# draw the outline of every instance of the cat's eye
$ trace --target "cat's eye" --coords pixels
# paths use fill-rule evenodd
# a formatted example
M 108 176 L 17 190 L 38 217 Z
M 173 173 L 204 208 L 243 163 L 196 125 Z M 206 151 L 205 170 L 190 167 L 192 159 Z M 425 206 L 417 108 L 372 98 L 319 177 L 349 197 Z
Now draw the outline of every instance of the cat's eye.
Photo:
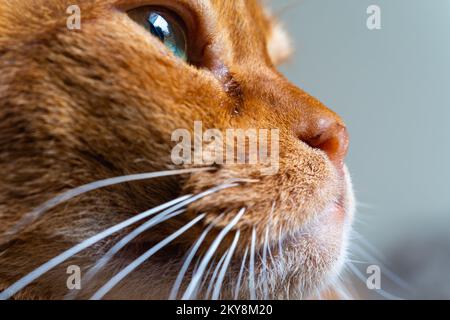
M 150 33 L 157 38 L 176 56 L 185 61 L 188 61 L 187 49 L 188 51 L 187 42 L 187 38 L 185 29 L 179 18 L 173 13 L 164 10 L 160 10 L 147 6 L 145 7 L 141 7 L 128 11 L 129 17 L 137 23 L 145 28 Z

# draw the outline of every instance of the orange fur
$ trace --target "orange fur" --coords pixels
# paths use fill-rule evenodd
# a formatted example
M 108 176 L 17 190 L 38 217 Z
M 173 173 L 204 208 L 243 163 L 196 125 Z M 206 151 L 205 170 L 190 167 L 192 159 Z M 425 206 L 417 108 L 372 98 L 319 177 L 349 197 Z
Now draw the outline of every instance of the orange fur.
M 57 207 L 8 241 L 0 242 L 0 289 L 4 289 L 14 281 L 64 250 L 110 226 L 158 204 L 186 193 L 198 193 L 232 178 L 252 178 L 260 181 L 224 191 L 192 204 L 185 218 L 174 219 L 155 229 L 115 260 L 108 270 L 81 297 L 86 297 L 106 279 L 142 252 L 146 246 L 159 240 L 199 213 L 207 213 L 207 223 L 225 211 L 224 219 L 216 226 L 218 231 L 244 206 L 248 210 L 237 227 L 244 233 L 236 256 L 242 255 L 255 225 L 260 246 L 271 216 L 287 238 L 283 271 L 274 264 L 271 279 L 262 279 L 272 286 L 271 298 L 302 298 L 323 287 L 336 272 L 344 250 L 345 232 L 351 213 L 343 221 L 326 213 L 331 203 L 343 205 L 342 212 L 350 210 L 342 165 L 348 144 L 345 126 L 340 118 L 317 100 L 288 82 L 275 68 L 276 62 L 286 57 L 286 47 L 272 44 L 276 25 L 255 0 L 224 1 L 220 0 L 129 1 L 125 0 L 78 1 L 82 11 L 82 30 L 69 31 L 66 27 L 66 8 L 73 2 L 62 0 L 1 0 L 0 5 L 0 235 L 5 234 L 32 209 L 65 190 L 97 180 L 127 174 L 172 169 L 170 135 L 177 128 L 191 129 L 195 120 L 202 120 L 205 128 L 279 128 L 281 138 L 280 172 L 273 176 L 258 176 L 257 166 L 221 166 L 214 171 L 126 184 L 95 191 Z M 110 294 L 107 298 L 166 298 L 179 269 L 180 260 L 202 230 L 203 224 L 133 273 Z M 189 33 L 199 50 L 191 66 L 174 57 L 159 41 L 129 19 L 121 9 L 151 3 L 169 3 L 190 25 Z M 15 297 L 21 299 L 63 298 L 67 291 L 65 266 L 76 263 L 87 269 L 116 240 L 117 236 L 97 245 L 43 276 Z M 228 279 L 222 297 L 231 298 L 232 280 Z M 278 228 L 270 231 L 272 242 L 276 240 Z M 232 276 L 240 262 L 238 258 L 229 272 Z M 305 236 L 295 237 L 297 230 L 308 230 Z M 244 285 L 240 298 L 248 298 Z

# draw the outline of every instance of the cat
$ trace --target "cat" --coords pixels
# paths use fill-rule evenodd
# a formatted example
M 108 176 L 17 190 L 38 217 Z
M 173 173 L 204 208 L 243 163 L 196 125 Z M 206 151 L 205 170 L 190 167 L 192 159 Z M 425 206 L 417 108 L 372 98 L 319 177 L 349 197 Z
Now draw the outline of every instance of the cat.
M 349 173 L 344 163 L 349 141 L 347 130 L 342 119 L 316 99 L 292 84 L 277 70 L 277 66 L 288 58 L 291 50 L 286 33 L 274 15 L 256 0 L 101 0 L 97 1 L 79 0 L 80 28 L 68 28 L 68 8 L 74 1 L 58 0 L 1 0 L 0 8 L 0 297 L 4 299 L 89 299 L 309 299 L 333 287 L 343 265 L 353 218 L 354 199 Z M 206 167 L 173 163 L 171 156 L 174 145 L 171 134 L 178 129 L 192 130 L 195 121 L 201 121 L 204 129 L 271 129 L 279 131 L 279 170 L 273 174 L 262 174 L 261 164 L 214 163 Z M 70 291 L 71 271 L 80 268 L 81 287 Z M 117 225 L 125 228 L 109 229 Z

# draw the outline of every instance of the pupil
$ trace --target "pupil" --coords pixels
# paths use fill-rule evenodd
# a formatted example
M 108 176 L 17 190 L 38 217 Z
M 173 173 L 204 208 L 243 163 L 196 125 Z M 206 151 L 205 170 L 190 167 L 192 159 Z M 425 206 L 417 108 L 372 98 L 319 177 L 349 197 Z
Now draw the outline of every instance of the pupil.
M 168 22 L 160 15 L 154 12 L 152 12 L 147 19 L 150 25 L 150 30 L 152 34 L 156 36 L 157 36 L 163 43 L 167 34 L 170 34 L 170 28 Z
M 157 12 L 153 11 L 145 12 L 146 27 L 151 33 L 152 35 L 157 37 L 172 53 L 186 61 L 187 61 L 186 50 L 186 45 L 184 36 L 182 32 L 171 24 L 166 18 Z
M 164 32 L 160 29 L 162 28 L 156 27 L 149 21 L 150 25 L 150 30 L 153 35 L 157 37 L 163 42 L 164 42 Z

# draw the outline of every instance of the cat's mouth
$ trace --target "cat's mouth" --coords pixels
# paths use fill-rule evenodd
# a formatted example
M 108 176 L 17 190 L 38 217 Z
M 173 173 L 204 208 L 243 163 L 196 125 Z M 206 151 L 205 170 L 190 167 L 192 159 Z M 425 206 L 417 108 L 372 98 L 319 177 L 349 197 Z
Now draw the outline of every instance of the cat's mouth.
M 260 249 L 261 263 L 256 274 L 264 281 L 264 274 L 270 271 L 272 279 L 266 286 L 279 288 L 272 293 L 283 291 L 282 286 L 270 282 L 278 282 L 292 288 L 292 292 L 283 292 L 289 296 L 297 298 L 308 298 L 314 292 L 325 288 L 336 280 L 345 262 L 349 235 L 354 213 L 354 198 L 350 177 L 345 167 L 343 171 L 345 183 L 337 200 L 330 203 L 328 207 L 307 224 L 300 227 L 295 231 L 287 234 L 270 247 L 270 255 L 265 252 L 264 246 Z M 262 291 L 260 298 L 267 298 Z M 264 283 L 260 286 L 264 288 Z
M 300 239 L 306 236 L 317 239 L 319 240 L 331 236 L 330 231 L 341 234 L 344 242 L 353 220 L 354 210 L 354 200 L 353 189 L 350 176 L 346 167 L 343 167 L 342 172 L 343 184 L 336 199 L 329 202 L 325 209 L 319 213 L 316 217 L 304 225 L 298 227 L 291 232 L 286 233 L 284 237 L 285 249 L 296 247 Z

